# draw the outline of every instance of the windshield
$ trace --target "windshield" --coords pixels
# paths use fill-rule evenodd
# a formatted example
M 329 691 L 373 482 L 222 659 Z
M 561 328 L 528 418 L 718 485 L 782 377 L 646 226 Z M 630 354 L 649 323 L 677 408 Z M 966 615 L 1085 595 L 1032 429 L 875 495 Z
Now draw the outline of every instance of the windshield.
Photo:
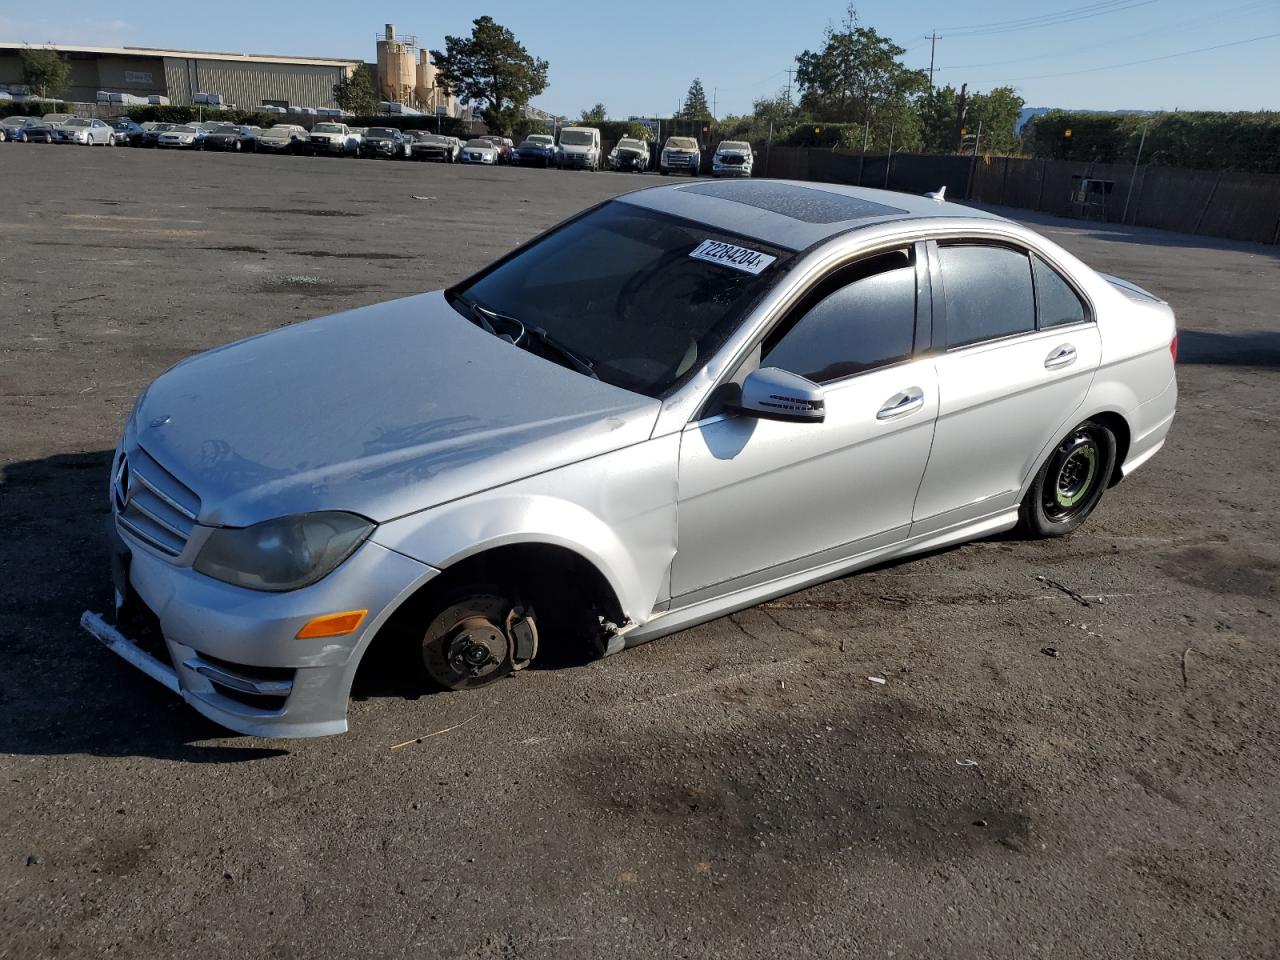
M 226 125 L 215 127 L 211 132 L 213 134 L 231 134 L 238 135 L 241 133 L 240 129 L 234 126 Z
M 728 150 L 742 151 L 745 152 L 751 150 L 748 143 L 736 141 L 724 141 L 719 145 L 719 150 L 723 151 Z
M 621 139 L 616 147 L 620 149 L 638 151 L 647 151 L 647 145 L 642 141 L 631 139 Z
M 389 128 L 370 128 L 366 135 L 370 137 L 389 138 L 394 139 L 399 131 Z
M 671 150 L 677 150 L 692 151 L 698 149 L 696 141 L 692 138 L 678 137 L 670 137 L 666 143 L 666 149 Z
M 64 125 L 68 127 L 87 127 L 90 125 L 89 120 L 77 118 L 67 121 Z
M 600 380 L 652 397 L 662 397 L 689 378 L 714 354 L 756 301 L 783 274 L 791 255 L 755 240 L 738 237 L 616 200 L 546 235 L 477 278 L 449 291 L 451 301 L 466 316 L 471 304 L 520 320 L 528 330 L 543 328 L 550 337 L 592 365 Z M 766 265 L 757 273 L 693 257 L 709 241 L 723 252 L 726 243 L 760 254 Z
M 290 126 L 279 125 L 268 128 L 262 132 L 261 136 L 268 138 L 279 137 L 289 137 L 296 128 Z
M 314 126 L 312 132 L 315 133 L 343 133 L 341 125 L 330 123 L 322 123 Z
M 531 135 L 526 138 L 525 143 L 531 143 L 539 145 L 554 145 L 554 137 L 550 135 Z
M 560 141 L 561 145 L 580 146 L 590 146 L 593 142 L 593 135 L 587 131 L 583 130 L 566 130 L 561 132 Z
M 168 128 L 168 132 L 187 133 L 196 133 L 197 131 L 195 127 L 187 125 L 176 125 Z
M 438 145 L 450 145 L 449 138 L 437 135 L 429 134 L 415 134 L 416 139 L 420 142 Z
M 493 144 L 487 140 L 476 139 L 468 141 L 464 146 L 469 149 L 493 149 Z

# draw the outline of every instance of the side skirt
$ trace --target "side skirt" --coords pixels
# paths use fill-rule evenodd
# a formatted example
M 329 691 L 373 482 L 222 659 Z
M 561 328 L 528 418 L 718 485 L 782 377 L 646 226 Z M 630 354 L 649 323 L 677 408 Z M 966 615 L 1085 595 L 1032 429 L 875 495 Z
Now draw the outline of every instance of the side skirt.
M 946 530 L 937 531 L 888 546 L 880 547 L 791 574 L 681 606 L 681 598 L 672 598 L 673 608 L 645 622 L 619 632 L 623 644 L 612 644 L 609 652 L 638 645 L 850 573 L 881 562 L 982 538 L 1013 528 L 1018 522 L 1017 507 Z

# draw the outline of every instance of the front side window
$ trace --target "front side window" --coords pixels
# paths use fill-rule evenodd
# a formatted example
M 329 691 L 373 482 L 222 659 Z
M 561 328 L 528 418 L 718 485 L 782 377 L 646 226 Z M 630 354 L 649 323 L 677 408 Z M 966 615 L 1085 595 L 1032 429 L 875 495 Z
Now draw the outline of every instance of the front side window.
M 587 363 L 601 380 L 652 397 L 662 397 L 685 381 L 712 356 L 757 301 L 784 273 L 793 255 L 756 240 L 723 233 L 702 225 L 615 200 L 556 230 L 480 276 L 448 291 L 451 303 L 470 320 L 476 308 L 515 318 L 529 331 L 541 330 Z
M 822 384 L 906 359 L 912 354 L 916 312 L 916 271 L 911 250 L 902 249 L 863 260 L 823 281 L 798 307 L 800 318 L 781 333 L 765 341 L 761 366 L 778 367 Z
M 1032 255 L 1032 261 L 1037 305 L 1038 323 L 1041 329 L 1084 322 L 1088 315 L 1084 304 L 1076 293 L 1058 273 L 1038 256 Z
M 1037 323 L 1030 260 L 1025 253 L 1007 247 L 975 244 L 940 245 L 938 250 L 944 291 L 947 346 L 952 348 L 1033 331 Z

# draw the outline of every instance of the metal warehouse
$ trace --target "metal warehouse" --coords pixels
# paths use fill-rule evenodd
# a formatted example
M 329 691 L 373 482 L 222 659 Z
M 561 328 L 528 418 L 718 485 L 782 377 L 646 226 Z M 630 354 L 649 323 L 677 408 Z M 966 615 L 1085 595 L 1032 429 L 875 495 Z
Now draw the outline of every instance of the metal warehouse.
M 0 43 L 0 84 L 16 92 L 22 83 L 22 49 L 52 49 L 67 59 L 71 67 L 71 86 L 64 99 L 76 102 L 95 102 L 98 91 L 111 91 L 143 97 L 162 96 L 175 105 L 193 105 L 197 93 L 217 94 L 224 104 L 248 107 L 264 105 L 334 108 L 333 85 L 362 65 L 362 60 L 188 51 L 131 47 L 116 48 L 54 44 Z

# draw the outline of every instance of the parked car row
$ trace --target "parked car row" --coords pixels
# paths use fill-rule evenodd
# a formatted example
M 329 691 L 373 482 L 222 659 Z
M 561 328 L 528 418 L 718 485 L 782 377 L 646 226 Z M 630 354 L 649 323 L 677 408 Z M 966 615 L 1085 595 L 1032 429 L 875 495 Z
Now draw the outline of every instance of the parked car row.
M 592 127 L 563 127 L 558 138 L 548 134 L 530 134 L 517 146 L 509 139 L 496 136 L 475 137 L 466 141 L 422 130 L 404 131 L 394 127 L 357 128 L 335 120 L 317 123 L 309 130 L 297 124 L 277 124 L 267 128 L 218 122 L 169 123 L 156 121 L 139 124 L 125 116 L 107 120 L 80 118 L 67 114 L 48 114 L 41 118 L 13 116 L 0 120 L 0 140 L 160 148 L 263 152 L 413 160 L 490 165 L 539 166 L 545 168 L 646 172 L 655 158 L 659 174 L 686 173 L 696 177 L 702 173 L 702 150 L 696 138 L 670 136 L 652 158 L 650 144 L 637 138 L 624 138 L 605 156 L 600 131 Z M 722 141 L 711 156 L 711 176 L 751 176 L 755 153 L 746 141 Z

